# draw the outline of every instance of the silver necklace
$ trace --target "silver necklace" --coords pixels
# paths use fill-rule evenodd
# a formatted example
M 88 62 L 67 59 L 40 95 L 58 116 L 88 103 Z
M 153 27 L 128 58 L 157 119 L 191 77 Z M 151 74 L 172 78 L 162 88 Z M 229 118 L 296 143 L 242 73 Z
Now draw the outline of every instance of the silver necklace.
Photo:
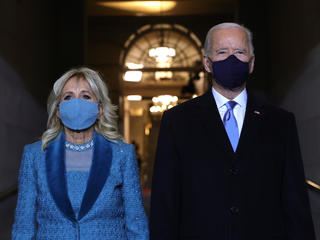
M 93 148 L 94 142 L 93 144 L 93 139 L 88 142 L 83 144 L 74 144 L 66 140 L 65 144 L 65 148 L 68 150 L 75 151 L 80 151 L 78 152 L 85 151 L 86 151 L 92 148 Z

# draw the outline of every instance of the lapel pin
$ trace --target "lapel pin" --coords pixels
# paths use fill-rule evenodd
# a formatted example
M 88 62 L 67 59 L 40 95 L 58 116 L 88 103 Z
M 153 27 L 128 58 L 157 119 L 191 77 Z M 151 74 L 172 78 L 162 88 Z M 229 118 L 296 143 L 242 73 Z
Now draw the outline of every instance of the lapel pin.
M 254 110 L 253 112 L 258 115 L 261 115 L 261 112 L 257 110 Z

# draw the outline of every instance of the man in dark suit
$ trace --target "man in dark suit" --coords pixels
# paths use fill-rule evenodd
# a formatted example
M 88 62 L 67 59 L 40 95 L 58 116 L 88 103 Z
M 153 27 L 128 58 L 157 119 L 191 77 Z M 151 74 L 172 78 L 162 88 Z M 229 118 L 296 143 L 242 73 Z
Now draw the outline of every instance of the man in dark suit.
M 215 26 L 208 32 L 205 44 L 205 54 L 203 61 L 205 69 L 213 75 L 213 87 L 203 95 L 179 105 L 165 112 L 163 116 L 159 136 L 154 171 L 152 191 L 150 232 L 151 230 L 151 240 L 199 239 L 204 240 L 315 240 L 308 198 L 305 186 L 305 181 L 295 121 L 293 114 L 259 100 L 246 90 L 246 79 L 253 70 L 255 61 L 251 39 L 251 32 L 246 28 L 234 23 L 224 23 Z

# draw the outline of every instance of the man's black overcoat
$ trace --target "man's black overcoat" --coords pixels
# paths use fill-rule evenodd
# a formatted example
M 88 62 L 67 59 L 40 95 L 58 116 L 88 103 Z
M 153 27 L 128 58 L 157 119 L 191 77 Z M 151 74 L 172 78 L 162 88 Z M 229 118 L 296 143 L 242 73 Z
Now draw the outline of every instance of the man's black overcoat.
M 182 239 L 217 240 L 315 240 L 308 198 L 305 186 L 305 180 L 295 121 L 293 114 L 272 106 L 261 101 L 249 93 L 245 117 L 237 151 L 234 153 L 225 130 L 210 88 L 206 94 L 181 104 L 165 112 L 163 116 L 159 136 L 154 170 L 152 192 L 150 229 L 151 233 L 151 240 L 178 240 Z

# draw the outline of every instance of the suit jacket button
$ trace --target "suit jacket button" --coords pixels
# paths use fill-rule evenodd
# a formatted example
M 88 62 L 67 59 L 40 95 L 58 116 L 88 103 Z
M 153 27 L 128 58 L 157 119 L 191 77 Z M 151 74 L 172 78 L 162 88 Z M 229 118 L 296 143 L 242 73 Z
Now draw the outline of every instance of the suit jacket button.
M 239 208 L 232 206 L 230 209 L 230 210 L 233 215 L 239 214 L 239 210 L 240 212 Z
M 233 167 L 229 169 L 229 170 L 232 175 L 237 175 L 239 170 L 237 168 Z

